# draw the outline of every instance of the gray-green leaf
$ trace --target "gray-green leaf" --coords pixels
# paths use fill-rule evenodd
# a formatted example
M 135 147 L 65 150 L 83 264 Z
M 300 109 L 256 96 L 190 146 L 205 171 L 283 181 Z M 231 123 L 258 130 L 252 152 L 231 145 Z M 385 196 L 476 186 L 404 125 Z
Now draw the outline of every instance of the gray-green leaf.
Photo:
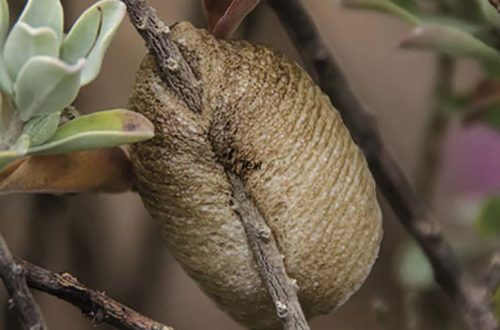
M 83 13 L 67 35 L 63 42 L 61 50 L 61 59 L 71 64 L 75 63 L 79 58 L 86 58 L 87 62 L 82 72 L 81 83 L 83 85 L 87 84 L 95 78 L 99 72 L 105 52 L 118 28 L 125 14 L 125 6 L 120 0 L 104 0 L 95 4 Z
M 460 29 L 454 27 L 442 25 L 429 24 L 420 26 L 414 29 L 412 33 L 407 38 L 401 42 L 401 46 L 407 48 L 419 48 L 432 50 L 453 56 L 473 58 L 488 63 L 500 63 L 500 53 L 472 35 Z
M 26 65 L 20 71 L 16 84 L 15 102 L 22 121 L 26 121 L 34 116 L 38 116 L 60 111 L 73 102 L 77 95 L 80 87 L 80 77 L 81 71 L 85 63 L 83 59 L 71 66 L 57 59 L 44 56 L 38 56 L 30 59 Z
M 0 151 L 0 171 L 7 165 L 13 161 L 26 155 L 30 146 L 31 141 L 28 135 L 22 134 L 17 140 L 14 146 L 7 150 Z
M 119 109 L 93 113 L 89 115 L 79 117 L 59 127 L 53 137 L 44 144 L 29 150 L 29 154 L 58 154 L 83 150 L 112 147 L 141 141 L 149 139 L 154 136 L 154 127 L 145 117 L 139 114 L 128 110 Z
M 63 9 L 59 0 L 29 0 L 24 9 L 19 19 L 19 22 L 24 22 L 33 28 L 44 27 L 52 29 L 56 35 L 59 44 L 62 39 L 63 31 Z
M 490 2 L 489 0 L 479 0 L 481 6 L 481 10 L 483 14 L 485 19 L 496 28 L 500 28 L 500 14 L 493 6 Z
M 59 49 L 56 34 L 49 28 L 45 27 L 37 28 L 33 28 L 23 22 L 18 22 L 13 28 L 6 40 L 3 55 L 4 64 L 11 78 L 15 80 L 19 72 L 29 59 L 35 56 L 41 56 L 58 57 Z
M 410 12 L 402 7 L 391 1 L 387 0 L 343 0 L 343 5 L 353 8 L 367 9 L 381 12 L 389 14 L 400 18 L 404 20 L 413 25 L 417 25 L 421 23 L 420 18 Z
M 0 151 L 0 171 L 7 165 L 18 158 L 24 156 L 13 150 L 6 150 L 4 151 Z
M 5 38 L 8 32 L 9 24 L 10 20 L 9 15 L 9 9 L 8 4 L 6 0 L 0 0 L 0 49 L 2 49 Z
M 31 119 L 24 125 L 23 133 L 28 135 L 31 140 L 31 146 L 34 147 L 41 145 L 52 137 L 56 131 L 58 127 L 60 119 L 60 112 L 55 112 L 48 115 L 39 116 Z
M 0 55 L 0 90 L 6 94 L 10 96 L 12 95 L 12 81 L 9 75 L 3 62 L 3 60 Z
M 406 244 L 401 247 L 400 252 L 398 271 L 399 279 L 404 285 L 414 289 L 425 289 L 430 287 L 434 284 L 432 268 L 420 249 L 412 242 L 406 242 Z

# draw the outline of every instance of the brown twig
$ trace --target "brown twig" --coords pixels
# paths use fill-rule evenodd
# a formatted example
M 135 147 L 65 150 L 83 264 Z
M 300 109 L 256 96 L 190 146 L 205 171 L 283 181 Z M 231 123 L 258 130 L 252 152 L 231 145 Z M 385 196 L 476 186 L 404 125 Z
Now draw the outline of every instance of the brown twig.
M 12 256 L 2 235 L 0 235 L 0 275 L 9 294 L 12 300 L 14 307 L 18 314 L 25 329 L 34 330 L 46 330 L 47 328 L 37 303 L 36 302 L 28 289 L 23 268 L 14 261 Z
M 145 0 L 121 0 L 127 5 L 127 9 L 130 20 L 145 42 L 151 54 L 153 54 L 161 75 L 162 80 L 179 95 L 180 99 L 187 103 L 188 108 L 196 112 L 201 112 L 202 104 L 202 88 L 192 69 L 182 55 L 177 45 L 169 37 L 170 29 L 157 16 L 153 8 L 148 5 Z
M 323 90 L 330 98 L 333 104 L 340 112 L 353 137 L 364 153 L 377 184 L 403 225 L 416 240 L 428 258 L 433 268 L 436 280 L 443 289 L 460 307 L 467 323 L 471 329 L 493 330 L 499 328 L 490 306 L 490 296 L 486 288 L 469 282 L 465 277 L 449 245 L 444 239 L 440 226 L 429 218 L 427 212 L 415 195 L 405 175 L 384 145 L 376 123 L 366 110 L 353 90 L 336 60 L 328 51 L 312 20 L 299 0 L 269 0 L 268 2 L 280 19 L 299 51 L 304 61 Z
M 227 174 L 231 183 L 237 212 L 241 220 L 247 236 L 249 244 L 252 250 L 262 279 L 267 288 L 274 303 L 278 318 L 281 320 L 284 330 L 306 330 L 310 329 L 297 296 L 297 286 L 291 278 L 287 274 L 283 258 L 277 246 L 276 240 L 261 213 L 246 191 L 242 180 L 235 174 L 228 171 Z
M 87 288 L 69 273 L 54 273 L 23 260 L 16 259 L 19 268 L 24 270 L 26 276 L 26 280 L 29 286 L 36 289 L 50 294 L 68 302 L 79 308 L 85 316 L 90 318 L 95 323 L 106 323 L 119 329 L 128 330 L 173 330 L 172 328 L 150 319 L 108 297 L 103 293 Z

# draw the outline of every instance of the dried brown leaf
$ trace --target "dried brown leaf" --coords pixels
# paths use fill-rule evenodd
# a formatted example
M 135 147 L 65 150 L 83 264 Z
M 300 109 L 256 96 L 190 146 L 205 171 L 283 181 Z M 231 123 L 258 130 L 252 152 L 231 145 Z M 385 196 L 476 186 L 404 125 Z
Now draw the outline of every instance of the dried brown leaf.
M 236 30 L 244 19 L 258 4 L 261 0 L 203 0 L 203 6 L 205 14 L 207 18 L 209 29 L 215 36 L 225 38 L 230 37 Z
M 108 149 L 100 149 L 48 156 L 35 156 L 16 161 L 0 172 L 0 194 L 13 193 L 71 193 L 87 191 L 112 192 L 122 192 L 130 189 L 134 180 L 134 174 L 129 160 L 124 150 L 120 148 L 112 148 Z

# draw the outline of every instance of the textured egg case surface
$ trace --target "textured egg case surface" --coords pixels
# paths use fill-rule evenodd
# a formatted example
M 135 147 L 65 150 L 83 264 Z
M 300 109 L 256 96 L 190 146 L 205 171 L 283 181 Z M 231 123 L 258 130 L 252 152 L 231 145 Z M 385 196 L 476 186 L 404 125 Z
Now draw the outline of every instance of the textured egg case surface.
M 138 178 L 138 188 L 147 209 L 162 229 L 170 250 L 186 271 L 217 304 L 234 318 L 252 329 L 268 329 L 279 328 L 273 305 L 260 277 L 240 219 L 236 214 L 226 170 L 235 171 L 243 180 L 246 188 L 269 225 L 281 251 L 290 277 L 297 280 L 299 298 L 308 317 L 328 312 L 342 304 L 365 280 L 377 256 L 382 234 L 380 210 L 376 199 L 375 186 L 362 154 L 352 140 L 339 115 L 328 99 L 300 67 L 275 50 L 243 41 L 221 41 L 185 22 L 174 25 L 171 36 L 194 71 L 202 88 L 203 104 L 201 113 L 193 112 L 182 99 L 161 80 L 152 57 L 147 55 L 141 66 L 130 102 L 133 109 L 146 115 L 155 125 L 156 138 L 132 147 L 131 155 Z

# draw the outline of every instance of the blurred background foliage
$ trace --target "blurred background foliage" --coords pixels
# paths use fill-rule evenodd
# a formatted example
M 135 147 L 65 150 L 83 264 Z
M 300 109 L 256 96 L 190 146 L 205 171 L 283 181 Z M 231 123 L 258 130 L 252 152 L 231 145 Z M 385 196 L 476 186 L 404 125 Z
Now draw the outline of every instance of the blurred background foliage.
M 339 60 L 359 95 L 377 118 L 385 140 L 423 198 L 429 204 L 464 263 L 480 278 L 484 277 L 493 254 L 498 250 L 500 229 L 500 55 L 500 16 L 483 0 L 346 0 L 343 7 L 337 1 L 309 0 L 304 2 L 322 34 Z M 90 287 L 100 290 L 139 311 L 179 329 L 242 329 L 214 306 L 182 271 L 169 254 L 136 195 L 128 193 L 119 195 L 10 195 L 0 197 L 0 230 L 5 236 L 14 254 L 55 271 L 68 271 Z M 381 199 L 384 209 L 385 235 L 380 257 L 366 284 L 349 302 L 335 313 L 314 319 L 311 326 L 315 329 L 463 329 L 456 311 L 440 290 L 436 288 L 425 260 Z M 100 75 L 93 84 L 83 88 L 74 105 L 80 110 L 118 107 L 126 107 L 135 72 L 145 51 L 142 41 L 130 25 L 125 21 L 111 45 Z M 273 45 L 300 63 L 299 57 L 274 14 L 265 5 L 259 7 L 246 20 L 235 36 Z M 88 320 L 81 317 L 76 309 L 47 295 L 36 293 L 50 329 L 95 329 Z M 200 0 L 149 0 L 168 24 L 187 19 L 198 26 L 205 26 Z M 13 312 L 9 311 L 4 287 L 0 287 L 0 329 L 9 330 L 19 329 Z M 63 2 L 67 22 L 71 22 L 90 4 L 86 0 L 67 0 Z M 12 17 L 16 17 L 25 1 L 9 0 Z M 373 9 L 391 14 L 391 18 L 360 9 Z M 424 53 L 414 48 L 430 50 Z M 108 329 L 100 324 L 96 329 Z

